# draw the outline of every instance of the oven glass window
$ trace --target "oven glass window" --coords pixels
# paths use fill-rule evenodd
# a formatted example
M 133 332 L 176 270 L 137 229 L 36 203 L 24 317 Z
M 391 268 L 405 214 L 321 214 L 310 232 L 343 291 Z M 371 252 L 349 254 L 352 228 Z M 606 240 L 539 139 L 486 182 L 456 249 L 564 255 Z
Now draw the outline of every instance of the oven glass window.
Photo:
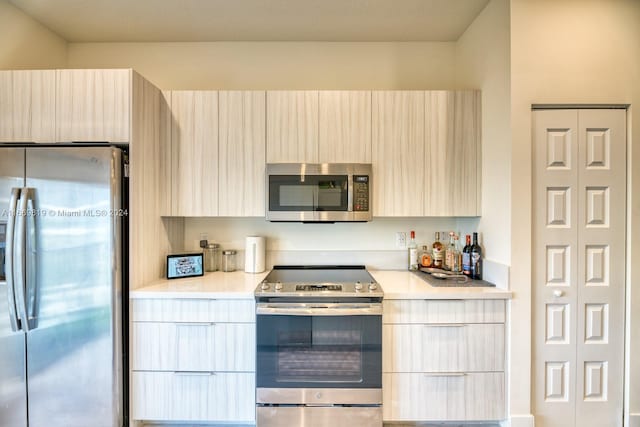
M 362 343 L 360 331 L 356 330 L 344 330 L 342 325 L 341 330 L 302 330 L 287 332 L 280 332 L 278 338 L 277 361 L 277 382 L 285 382 L 327 381 L 338 382 L 362 382 Z M 330 322 L 324 322 L 326 327 Z
M 269 210 L 274 211 L 348 211 L 348 175 L 343 175 L 269 175 Z
M 259 387 L 285 388 L 290 387 L 321 387 L 374 388 L 380 386 L 381 358 L 381 316 L 293 316 L 259 315 L 258 320 L 257 379 Z

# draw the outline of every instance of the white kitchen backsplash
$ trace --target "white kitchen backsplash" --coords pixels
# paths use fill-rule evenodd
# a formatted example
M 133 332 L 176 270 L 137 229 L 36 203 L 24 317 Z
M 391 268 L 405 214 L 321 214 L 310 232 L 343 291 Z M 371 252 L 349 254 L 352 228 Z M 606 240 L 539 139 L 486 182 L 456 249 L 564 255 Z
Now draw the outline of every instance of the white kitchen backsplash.
M 237 249 L 237 270 L 244 270 L 244 249 L 246 236 L 255 235 L 263 236 L 267 238 L 266 268 L 270 269 L 273 265 L 284 264 L 362 264 L 371 269 L 394 270 L 403 270 L 407 268 L 407 250 L 396 248 L 395 233 L 399 231 L 407 233 L 407 242 L 411 230 L 416 230 L 416 240 L 419 246 L 425 244 L 432 245 L 435 231 L 446 232 L 452 230 L 465 235 L 476 230 L 463 228 L 470 222 L 448 217 L 446 218 L 374 218 L 373 222 L 363 223 L 309 224 L 295 223 L 270 223 L 261 218 L 185 218 L 185 240 L 184 245 L 186 250 L 199 250 L 199 240 L 204 233 L 210 242 L 219 243 L 223 249 Z M 508 267 L 485 259 L 485 278 L 503 288 L 508 288 Z M 448 243 L 448 236 L 441 236 L 441 242 Z M 482 246 L 482 236 L 480 232 L 480 242 Z M 461 244 L 465 243 L 462 237 Z

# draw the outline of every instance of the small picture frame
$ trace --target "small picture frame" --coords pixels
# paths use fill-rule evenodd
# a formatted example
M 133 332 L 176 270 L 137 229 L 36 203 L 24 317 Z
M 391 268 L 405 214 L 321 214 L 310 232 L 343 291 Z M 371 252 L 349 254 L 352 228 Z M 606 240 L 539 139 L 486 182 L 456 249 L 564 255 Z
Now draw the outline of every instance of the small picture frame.
M 167 256 L 167 279 L 173 279 L 203 276 L 204 272 L 203 259 L 203 253 L 189 253 L 187 254 L 176 254 Z

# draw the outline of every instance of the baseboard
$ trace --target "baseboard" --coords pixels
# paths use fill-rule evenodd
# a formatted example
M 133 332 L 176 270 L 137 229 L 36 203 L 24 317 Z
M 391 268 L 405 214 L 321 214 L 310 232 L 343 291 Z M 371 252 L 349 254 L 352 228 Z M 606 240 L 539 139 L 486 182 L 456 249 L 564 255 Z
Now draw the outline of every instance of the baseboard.
M 504 425 L 504 427 L 534 427 L 535 423 L 534 422 L 534 418 L 532 414 L 528 414 L 524 415 L 512 415 L 508 421 Z
M 640 413 L 633 413 L 629 415 L 629 420 L 628 427 L 640 427 Z

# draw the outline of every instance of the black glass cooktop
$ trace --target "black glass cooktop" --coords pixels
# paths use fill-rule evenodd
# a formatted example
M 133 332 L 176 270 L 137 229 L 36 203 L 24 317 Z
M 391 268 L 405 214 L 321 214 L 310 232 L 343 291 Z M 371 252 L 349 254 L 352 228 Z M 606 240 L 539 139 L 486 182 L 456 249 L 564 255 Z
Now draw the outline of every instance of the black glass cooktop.
M 334 284 L 355 283 L 359 282 L 364 283 L 369 283 L 375 281 L 363 265 L 350 265 L 348 266 L 275 266 L 265 279 L 266 283 L 278 283 L 315 284 Z M 333 291 L 340 290 L 334 286 L 328 287 L 322 288 L 310 286 L 306 289 L 298 289 L 311 291 L 318 290 L 329 290 Z

